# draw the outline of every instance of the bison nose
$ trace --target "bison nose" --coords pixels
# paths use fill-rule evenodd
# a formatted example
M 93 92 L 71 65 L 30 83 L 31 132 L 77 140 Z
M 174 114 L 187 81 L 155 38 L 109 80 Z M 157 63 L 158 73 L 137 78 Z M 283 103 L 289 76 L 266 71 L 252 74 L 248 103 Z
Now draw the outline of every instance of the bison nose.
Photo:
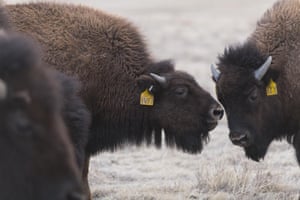
M 210 110 L 209 109 L 209 114 L 212 119 L 213 120 L 217 121 L 222 119 L 223 115 L 224 115 L 224 111 L 219 104 L 215 104 L 217 105 L 212 106 Z
M 249 144 L 249 137 L 250 139 L 248 132 L 241 133 L 236 131 L 231 131 L 229 134 L 230 139 L 234 145 L 237 145 L 243 147 L 247 147 Z
M 214 129 L 217 125 L 218 124 L 218 120 L 222 119 L 224 112 L 220 105 L 218 104 L 216 104 L 212 106 L 209 110 L 207 121 L 208 131 L 209 129 L 209 131 Z

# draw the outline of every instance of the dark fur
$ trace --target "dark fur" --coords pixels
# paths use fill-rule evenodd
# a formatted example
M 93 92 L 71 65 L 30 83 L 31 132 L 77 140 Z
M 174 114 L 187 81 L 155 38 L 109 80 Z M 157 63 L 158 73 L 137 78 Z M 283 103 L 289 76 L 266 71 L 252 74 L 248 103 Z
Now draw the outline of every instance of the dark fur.
M 152 137 L 152 131 L 156 130 L 156 143 L 159 147 L 159 137 L 161 129 L 165 129 L 169 145 L 175 144 L 179 148 L 192 153 L 200 152 L 202 148 L 202 139 L 207 137 L 208 130 L 206 122 L 210 106 L 216 104 L 215 100 L 196 83 L 191 76 L 174 70 L 173 65 L 168 62 L 155 63 L 148 54 L 145 43 L 135 27 L 123 19 L 92 9 L 81 6 L 47 3 L 33 3 L 29 4 L 12 5 L 7 7 L 11 18 L 12 26 L 40 41 L 46 53 L 45 60 L 59 70 L 78 77 L 82 83 L 81 94 L 92 114 L 91 132 L 87 150 L 91 154 L 106 150 L 114 150 L 125 143 L 141 144 L 145 140 L 149 141 Z M 152 83 L 158 92 L 155 96 L 155 107 L 139 106 L 140 92 L 148 88 Z M 170 81 L 169 87 L 161 88 L 149 75 L 150 71 L 166 76 Z M 190 92 L 186 99 L 176 99 L 172 92 L 177 87 L 183 85 L 190 87 Z M 139 84 L 136 82 L 145 82 L 145 84 Z M 51 13 L 47 12 L 51 9 Z
M 299 13 L 300 5 L 299 1 L 293 0 L 287 0 L 276 3 L 273 8 L 267 11 L 263 17 L 258 23 L 255 31 L 244 44 L 230 47 L 224 51 L 224 54 L 220 56 L 218 65 L 221 72 L 220 79 L 216 81 L 217 96 L 225 108 L 227 114 L 229 127 L 231 134 L 236 133 L 247 133 L 249 142 L 244 148 L 247 156 L 253 160 L 258 161 L 264 157 L 271 142 L 276 139 L 289 138 L 289 141 L 294 145 L 299 165 L 300 163 L 300 147 L 299 143 L 300 125 L 300 111 L 299 62 L 299 54 L 300 50 L 299 45 L 299 27 L 300 17 Z M 253 74 L 255 70 L 263 64 L 268 56 L 272 56 L 273 60 L 270 68 L 260 82 L 256 80 Z M 277 83 L 278 95 L 272 96 L 266 96 L 266 88 L 271 79 Z M 294 29 L 288 29 L 284 26 L 290 26 Z
M 78 81 L 59 72 L 54 71 L 54 76 L 61 86 L 61 92 L 63 95 L 63 104 L 62 108 L 63 116 L 64 120 L 70 134 L 71 140 L 75 150 L 75 154 L 80 171 L 82 171 L 84 161 L 85 157 L 85 150 L 88 140 L 88 132 L 91 120 L 91 116 L 82 100 L 78 95 L 79 90 L 80 86 Z
M 153 139 L 158 147 L 161 143 L 161 131 L 164 130 L 166 134 L 166 142 L 168 146 L 176 147 L 190 153 L 200 153 L 204 144 L 208 139 L 208 132 L 216 126 L 216 121 L 210 122 L 209 109 L 213 106 L 218 105 L 211 95 L 202 89 L 191 76 L 183 72 L 174 70 L 173 64 L 167 61 L 161 62 L 153 61 L 137 28 L 125 20 L 87 7 L 63 4 L 45 3 L 31 3 L 7 6 L 11 19 L 12 24 L 17 30 L 27 34 L 36 39 L 41 43 L 46 54 L 44 60 L 57 69 L 70 75 L 78 77 L 82 84 L 81 95 L 92 114 L 92 123 L 90 129 L 90 136 L 87 147 L 87 154 L 92 155 L 105 150 L 113 151 L 127 143 L 140 144 L 145 140 L 149 145 Z M 155 100 L 154 106 L 140 106 L 139 101 L 141 92 L 152 87 Z M 149 75 L 152 71 L 167 78 L 168 85 L 162 86 Z M 85 176 L 87 178 L 89 158 L 86 158 Z M 186 94 L 181 96 L 177 93 L 187 90 Z
M 10 33 L 0 36 L 0 79 L 4 81 L 7 87 L 7 94 L 5 98 L 0 100 L 0 154 L 1 159 L 0 168 L 0 199 L 13 200 L 17 199 L 30 200 L 77 200 L 82 199 L 79 172 L 76 165 L 74 153 L 69 139 L 67 130 L 63 122 L 62 110 L 62 98 L 60 95 L 59 87 L 49 71 L 41 66 L 40 57 L 38 50 L 34 43 L 23 37 Z
M 225 49 L 223 55 L 219 57 L 220 64 L 222 63 L 221 67 L 222 66 L 226 66 L 226 68 L 230 68 L 231 67 L 235 68 L 235 70 L 239 69 L 252 70 L 256 69 L 264 63 L 267 58 L 267 57 L 261 54 L 255 45 L 256 44 L 247 43 L 241 45 L 231 46 Z

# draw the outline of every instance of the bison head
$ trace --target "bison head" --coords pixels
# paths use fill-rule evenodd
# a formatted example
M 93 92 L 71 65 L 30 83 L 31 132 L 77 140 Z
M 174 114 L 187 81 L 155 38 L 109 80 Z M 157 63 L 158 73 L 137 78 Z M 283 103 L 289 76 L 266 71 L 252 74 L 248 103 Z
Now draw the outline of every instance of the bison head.
M 1 159 L 0 172 L 1 181 L 0 194 L 0 199 L 81 199 L 81 191 L 79 175 L 78 171 L 76 167 L 73 153 L 60 111 L 60 99 L 55 86 L 55 80 L 50 79 L 50 75 L 46 69 L 40 66 L 39 55 L 34 44 L 26 38 L 18 35 L 1 32 L 0 39 L 0 155 Z
M 271 68 L 272 57 L 263 56 L 253 44 L 246 44 L 245 45 L 226 49 L 223 55 L 219 57 L 218 69 L 212 66 L 213 79 L 216 83 L 216 87 L 217 97 L 224 107 L 228 120 L 228 124 L 230 131 L 229 136 L 233 144 L 241 146 L 245 149 L 246 155 L 253 160 L 258 161 L 265 156 L 269 145 L 273 139 L 278 137 L 282 131 L 283 123 L 283 117 L 282 106 L 280 98 L 280 88 L 276 89 L 276 83 L 279 73 Z
M 208 137 L 208 132 L 216 127 L 217 123 L 223 116 L 223 111 L 219 104 L 212 98 L 210 94 L 201 88 L 197 83 L 192 76 L 186 73 L 174 70 L 172 63 L 165 61 L 164 62 L 156 63 L 149 67 L 149 71 L 138 78 L 138 84 L 141 90 L 142 91 L 146 89 L 154 96 L 154 102 L 153 106 L 149 106 L 151 122 L 156 131 L 160 133 L 160 130 L 163 129 L 165 133 L 165 140 L 167 145 L 176 147 L 190 153 L 196 153 L 201 151 L 203 146 L 203 141 L 207 141 Z

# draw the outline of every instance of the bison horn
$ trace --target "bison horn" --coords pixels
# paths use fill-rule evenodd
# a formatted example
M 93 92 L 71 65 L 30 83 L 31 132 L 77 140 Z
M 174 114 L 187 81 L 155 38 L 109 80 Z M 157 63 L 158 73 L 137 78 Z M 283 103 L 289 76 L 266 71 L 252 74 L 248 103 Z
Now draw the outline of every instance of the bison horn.
M 7 87 L 4 81 L 0 79 L 0 100 L 2 100 L 6 98 L 7 94 Z
M 256 70 L 255 69 L 254 75 L 256 79 L 260 81 L 266 73 L 270 66 L 272 61 L 272 56 L 269 56 L 263 65 Z
M 163 86 L 165 86 L 167 84 L 167 80 L 166 77 L 162 76 L 159 75 L 154 73 L 150 73 L 150 74 L 152 77 L 154 79 Z
M 214 81 L 218 81 L 219 78 L 221 73 L 214 65 L 215 64 L 211 64 L 211 70 L 213 77 Z

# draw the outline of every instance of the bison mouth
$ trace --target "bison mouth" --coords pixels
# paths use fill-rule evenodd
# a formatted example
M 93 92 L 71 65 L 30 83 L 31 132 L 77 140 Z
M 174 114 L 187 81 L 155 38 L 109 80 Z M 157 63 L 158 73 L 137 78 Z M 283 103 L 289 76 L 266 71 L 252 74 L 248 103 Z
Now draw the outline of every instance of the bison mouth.
M 252 137 L 251 137 L 248 135 L 250 139 L 249 140 L 247 143 L 248 145 L 243 147 L 245 151 L 246 156 L 251 159 L 258 162 L 259 161 L 264 158 L 267 152 L 269 146 L 272 140 L 271 138 L 255 136 L 256 135 L 252 135 Z
M 216 121 L 207 121 L 207 131 L 211 131 L 217 126 L 218 122 Z
M 209 132 L 214 129 L 217 125 L 218 121 L 214 120 L 210 120 L 204 119 L 198 124 L 188 128 L 186 127 L 182 129 L 177 129 L 173 127 L 163 128 L 165 135 L 165 144 L 169 147 L 174 147 L 184 152 L 192 154 L 201 153 L 203 146 L 209 142 Z

